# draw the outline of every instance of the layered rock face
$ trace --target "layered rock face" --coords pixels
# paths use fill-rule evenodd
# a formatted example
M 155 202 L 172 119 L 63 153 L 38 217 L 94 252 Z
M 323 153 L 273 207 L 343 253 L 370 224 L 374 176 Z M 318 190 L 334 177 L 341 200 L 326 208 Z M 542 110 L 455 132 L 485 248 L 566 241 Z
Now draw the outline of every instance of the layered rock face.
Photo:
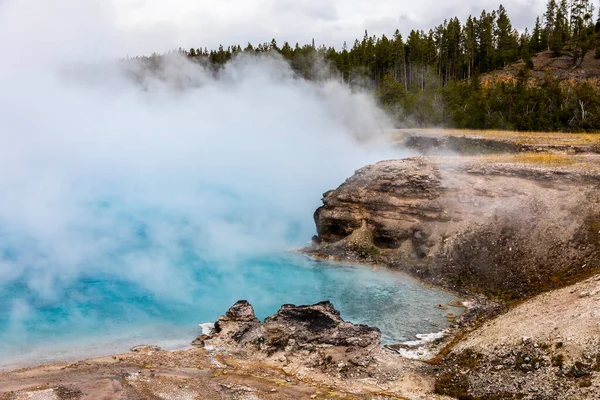
M 440 196 L 441 178 L 434 166 L 423 159 L 413 159 L 405 162 L 386 161 L 361 169 L 336 190 L 328 192 L 323 197 L 324 206 L 318 209 L 315 214 L 315 220 L 319 237 L 323 242 L 330 243 L 346 238 L 366 222 L 373 233 L 373 241 L 376 246 L 384 248 L 398 247 L 406 240 L 413 236 L 415 222 L 426 220 L 447 220 L 440 205 L 435 200 Z
M 415 158 L 380 162 L 358 171 L 336 190 L 325 193 L 322 206 L 315 213 L 318 238 L 308 252 L 318 257 L 379 263 L 401 268 L 420 277 L 459 291 L 481 293 L 507 299 L 514 299 L 562 285 L 600 269 L 600 181 L 597 176 L 563 168 L 544 168 L 515 164 L 497 164 L 477 162 L 455 162 L 450 159 Z
M 215 336 L 206 342 L 216 347 L 237 350 L 248 350 L 270 356 L 300 358 L 311 366 L 335 363 L 348 363 L 357 367 L 367 367 L 381 350 L 380 342 L 381 336 L 379 329 L 345 322 L 331 303 L 327 301 L 307 306 L 283 305 L 277 313 L 265 319 L 262 323 L 255 317 L 253 307 L 246 301 L 239 301 L 228 310 L 215 324 Z

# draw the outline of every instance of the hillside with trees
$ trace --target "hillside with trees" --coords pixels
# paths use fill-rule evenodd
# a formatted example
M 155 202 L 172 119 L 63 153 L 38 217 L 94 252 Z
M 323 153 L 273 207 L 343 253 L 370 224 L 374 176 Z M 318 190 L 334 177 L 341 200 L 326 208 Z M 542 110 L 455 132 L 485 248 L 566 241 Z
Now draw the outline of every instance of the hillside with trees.
M 334 79 L 357 88 L 372 90 L 379 101 L 396 119 L 399 126 L 440 126 L 477 129 L 504 129 L 546 131 L 600 131 L 600 15 L 596 18 L 594 3 L 589 0 L 549 0 L 544 13 L 536 19 L 532 28 L 519 32 L 513 27 L 507 10 L 501 5 L 494 11 L 482 11 L 479 16 L 470 16 L 463 22 L 454 17 L 427 31 L 411 31 L 405 39 L 398 29 L 391 37 L 370 35 L 367 31 L 350 45 L 344 43 L 341 49 L 311 44 L 280 44 L 275 40 L 255 46 L 249 43 L 245 47 L 234 45 L 211 50 L 201 47 L 178 51 L 192 60 L 210 65 L 217 74 L 222 66 L 238 54 L 276 52 L 288 61 L 298 76 L 311 80 Z M 141 58 L 155 67 L 160 55 Z

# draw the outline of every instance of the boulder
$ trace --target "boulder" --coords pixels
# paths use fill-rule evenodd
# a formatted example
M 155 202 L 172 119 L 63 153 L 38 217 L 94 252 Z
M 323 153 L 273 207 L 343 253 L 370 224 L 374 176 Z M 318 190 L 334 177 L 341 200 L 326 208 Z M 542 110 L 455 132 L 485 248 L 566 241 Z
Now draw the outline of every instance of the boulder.
M 345 322 L 341 317 L 339 311 L 335 309 L 332 303 L 325 301 L 314 305 L 306 306 L 285 305 L 274 315 L 266 318 L 262 326 L 262 336 L 264 340 L 264 346 L 270 351 L 275 351 L 286 347 L 292 343 L 294 347 L 303 348 L 313 348 L 319 346 L 328 345 L 346 347 L 358 347 L 363 348 L 380 345 L 381 332 L 377 328 Z
M 258 320 L 255 315 L 254 310 L 252 306 L 248 301 L 244 300 L 240 300 L 233 305 L 226 313 L 226 317 L 232 320 L 239 322 L 254 322 Z
M 248 301 L 244 300 L 239 300 L 226 312 L 225 316 L 221 316 L 215 324 L 215 332 L 220 337 L 229 341 L 243 345 L 243 344 L 257 340 L 258 330 L 260 327 L 260 322 L 254 313 L 254 309 Z

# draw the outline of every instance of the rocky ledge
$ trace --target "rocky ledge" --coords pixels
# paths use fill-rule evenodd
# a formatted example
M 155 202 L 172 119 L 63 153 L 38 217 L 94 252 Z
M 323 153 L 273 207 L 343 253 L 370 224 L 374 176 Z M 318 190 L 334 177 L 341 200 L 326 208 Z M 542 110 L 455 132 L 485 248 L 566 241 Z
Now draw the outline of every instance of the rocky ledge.
M 360 169 L 338 188 L 323 194 L 323 205 L 314 214 L 318 235 L 306 252 L 320 258 L 377 263 L 401 269 L 429 282 L 468 294 L 480 293 L 502 301 L 519 299 L 580 280 L 600 269 L 600 180 L 597 174 L 565 168 L 554 168 L 520 164 L 508 164 L 433 158 L 413 158 L 385 161 Z

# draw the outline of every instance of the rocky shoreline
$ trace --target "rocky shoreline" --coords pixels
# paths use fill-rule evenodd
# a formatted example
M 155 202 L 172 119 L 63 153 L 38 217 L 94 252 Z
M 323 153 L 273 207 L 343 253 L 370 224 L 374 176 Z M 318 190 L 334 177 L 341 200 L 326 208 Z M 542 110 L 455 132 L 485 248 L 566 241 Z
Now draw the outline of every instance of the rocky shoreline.
M 164 351 L 156 346 L 135 346 L 130 353 L 72 363 L 61 363 L 0 373 L 0 400 L 130 399 L 335 399 L 517 399 L 546 400 L 562 398 L 594 399 L 600 388 L 600 311 L 600 274 L 580 283 L 532 298 L 492 319 L 459 318 L 451 336 L 433 345 L 432 359 L 410 359 L 399 354 L 398 348 L 380 346 L 381 334 L 377 328 L 345 322 L 329 301 L 307 306 L 284 305 L 275 315 L 259 321 L 248 301 L 238 301 L 215 323 L 212 332 L 199 336 L 193 343 L 196 348 L 177 351 Z
M 381 347 L 381 332 L 377 328 L 345 322 L 332 304 L 326 301 L 308 306 L 283 305 L 277 313 L 261 322 L 256 317 L 252 306 L 246 301 L 238 301 L 215 323 L 213 332 L 198 337 L 193 343 L 196 348 L 182 351 L 164 351 L 156 346 L 137 346 L 131 349 L 131 353 L 73 363 L 64 363 L 0 373 L 0 400 L 28 399 L 51 400 L 78 399 L 249 399 L 327 399 L 336 398 L 359 399 L 420 399 L 443 398 L 433 394 L 434 384 L 431 365 L 401 357 Z

